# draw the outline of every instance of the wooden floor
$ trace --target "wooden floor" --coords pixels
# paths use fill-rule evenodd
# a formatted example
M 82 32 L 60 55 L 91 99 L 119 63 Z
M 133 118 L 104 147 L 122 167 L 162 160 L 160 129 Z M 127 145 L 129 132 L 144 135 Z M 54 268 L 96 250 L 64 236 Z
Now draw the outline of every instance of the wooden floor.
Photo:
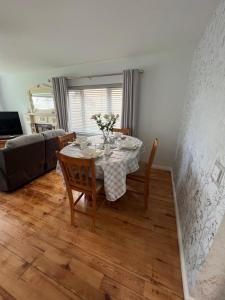
M 143 202 L 140 196 L 128 193 L 112 206 L 105 203 L 98 209 L 96 233 L 91 232 L 90 219 L 82 215 L 76 217 L 76 226 L 70 226 L 68 199 L 64 199 L 65 191 L 60 178 L 54 171 L 41 177 L 24 187 L 11 194 L 0 193 L 0 299 L 39 299 L 61 299 L 106 299 L 137 300 L 141 299 L 162 300 L 168 299 L 175 300 L 183 298 L 180 266 L 175 217 L 170 174 L 167 172 L 154 170 L 151 183 L 150 209 L 146 212 L 143 207 Z

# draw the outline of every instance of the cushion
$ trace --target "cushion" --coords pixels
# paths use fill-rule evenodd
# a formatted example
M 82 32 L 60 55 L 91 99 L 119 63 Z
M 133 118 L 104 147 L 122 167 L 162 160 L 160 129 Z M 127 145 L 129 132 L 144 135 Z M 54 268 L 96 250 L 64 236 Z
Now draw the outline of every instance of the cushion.
M 11 139 L 6 142 L 5 148 L 12 149 L 23 146 L 39 142 L 44 141 L 44 137 L 40 134 L 33 134 L 29 135 L 25 135 L 15 138 Z
M 58 129 L 56 130 L 50 130 L 42 132 L 41 134 L 44 136 L 45 140 L 51 139 L 51 138 L 65 135 L 65 131 L 62 129 Z

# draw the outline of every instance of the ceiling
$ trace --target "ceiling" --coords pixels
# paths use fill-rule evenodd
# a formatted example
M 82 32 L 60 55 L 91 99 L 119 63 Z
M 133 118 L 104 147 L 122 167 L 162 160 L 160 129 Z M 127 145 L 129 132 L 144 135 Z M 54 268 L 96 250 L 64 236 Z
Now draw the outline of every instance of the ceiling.
M 169 51 L 173 49 L 189 47 L 196 44 L 219 0 L 63 0 L 0 0 L 0 72 L 9 72 L 47 69 L 71 65 L 153 53 L 160 51 Z

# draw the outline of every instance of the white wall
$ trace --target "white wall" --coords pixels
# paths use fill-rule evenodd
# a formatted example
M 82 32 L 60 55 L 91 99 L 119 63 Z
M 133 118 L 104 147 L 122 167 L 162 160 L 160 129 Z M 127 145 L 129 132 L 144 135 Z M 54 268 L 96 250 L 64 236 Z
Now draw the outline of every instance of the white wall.
M 156 56 L 147 55 L 145 56 L 128 58 L 96 63 L 82 64 L 70 67 L 51 70 L 43 72 L 36 72 L 25 74 L 6 75 L 1 78 L 3 101 L 4 107 L 9 110 L 18 110 L 21 118 L 24 130 L 27 131 L 23 118 L 24 113 L 28 110 L 27 90 L 36 84 L 47 83 L 48 78 L 61 75 L 72 76 L 80 76 L 92 74 L 113 73 L 121 72 L 125 68 L 139 68 L 145 70 L 141 77 L 141 89 L 139 109 L 138 135 L 144 142 L 147 147 L 147 152 L 150 148 L 150 142 L 157 136 L 160 140 L 160 145 L 157 157 L 156 164 L 171 166 L 174 159 L 175 147 L 178 130 L 180 122 L 180 114 L 183 106 L 184 92 L 184 88 L 187 80 L 187 76 L 191 59 L 191 53 L 187 51 L 187 53 L 159 54 Z
M 3 91 L 1 85 L 1 76 L 0 78 L 0 110 L 3 110 L 4 109 L 3 102 L 3 97 L 2 93 Z

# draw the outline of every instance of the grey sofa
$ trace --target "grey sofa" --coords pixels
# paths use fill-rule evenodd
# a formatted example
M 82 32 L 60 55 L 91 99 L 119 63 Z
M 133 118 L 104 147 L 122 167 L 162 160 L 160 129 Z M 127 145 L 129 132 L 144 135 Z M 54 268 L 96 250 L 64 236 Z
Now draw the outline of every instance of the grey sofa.
M 58 140 L 58 136 L 66 134 L 64 130 L 52 130 L 40 134 L 26 135 L 10 140 L 6 143 L 6 147 L 0 150 L 0 191 L 11 191 L 31 181 L 35 178 L 56 167 L 56 161 L 57 163 L 55 152 L 59 149 Z

